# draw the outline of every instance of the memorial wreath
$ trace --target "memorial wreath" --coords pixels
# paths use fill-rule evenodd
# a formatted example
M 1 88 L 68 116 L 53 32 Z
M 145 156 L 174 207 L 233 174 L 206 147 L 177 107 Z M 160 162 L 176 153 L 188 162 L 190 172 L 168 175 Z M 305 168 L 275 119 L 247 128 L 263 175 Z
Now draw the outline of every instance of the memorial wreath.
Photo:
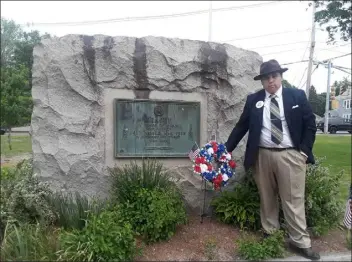
M 206 144 L 199 150 L 199 154 L 193 159 L 194 164 L 193 167 L 195 173 L 201 176 L 204 180 L 208 181 L 213 184 L 215 191 L 227 185 L 228 181 L 235 173 L 236 164 L 234 160 L 232 160 L 232 153 L 228 152 L 225 145 L 221 143 L 217 143 L 216 141 L 211 141 Z

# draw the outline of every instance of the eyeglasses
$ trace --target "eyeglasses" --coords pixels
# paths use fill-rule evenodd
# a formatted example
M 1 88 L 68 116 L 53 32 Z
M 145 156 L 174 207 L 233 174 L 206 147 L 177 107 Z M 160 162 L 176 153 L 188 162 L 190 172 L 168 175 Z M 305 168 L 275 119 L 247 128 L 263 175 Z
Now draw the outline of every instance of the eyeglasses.
M 262 79 L 265 80 L 269 80 L 271 78 L 276 79 L 279 75 L 280 74 L 276 72 L 274 73 L 268 74 L 263 76 Z

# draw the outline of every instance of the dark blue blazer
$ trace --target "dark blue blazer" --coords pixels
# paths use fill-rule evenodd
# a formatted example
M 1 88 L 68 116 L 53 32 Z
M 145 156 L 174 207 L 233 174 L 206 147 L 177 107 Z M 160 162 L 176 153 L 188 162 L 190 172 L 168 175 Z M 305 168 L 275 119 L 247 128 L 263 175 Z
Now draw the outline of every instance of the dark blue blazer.
M 299 89 L 291 88 L 283 88 L 282 92 L 284 112 L 291 138 L 295 148 L 302 151 L 308 156 L 307 163 L 315 164 L 315 162 L 312 150 L 315 141 L 316 129 L 315 116 L 308 101 L 304 91 Z M 254 166 L 256 161 L 258 152 L 263 119 L 263 107 L 259 108 L 256 107 L 256 102 L 265 100 L 265 90 L 263 89 L 255 93 L 248 95 L 242 115 L 231 133 L 226 143 L 227 148 L 229 152 L 233 151 L 244 136 L 249 131 L 245 155 L 244 165 L 245 169 L 249 169 L 250 167 Z

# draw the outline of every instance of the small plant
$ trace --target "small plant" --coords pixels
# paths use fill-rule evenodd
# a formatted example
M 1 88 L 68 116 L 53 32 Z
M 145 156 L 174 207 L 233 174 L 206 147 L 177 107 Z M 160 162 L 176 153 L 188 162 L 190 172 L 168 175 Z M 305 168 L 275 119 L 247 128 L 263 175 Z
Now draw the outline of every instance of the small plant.
M 205 248 L 205 256 L 206 256 L 208 260 L 213 260 L 215 259 L 217 244 L 216 240 L 212 238 L 211 238 L 207 240 L 206 239 Z
M 280 258 L 284 257 L 285 252 L 284 245 L 284 231 L 279 230 L 274 232 L 271 236 L 260 241 L 253 237 L 245 236 L 245 238 L 237 241 L 239 254 L 243 259 L 250 260 L 254 260 L 254 261 L 267 259 L 274 258 Z
M 220 221 L 238 226 L 242 229 L 247 229 L 258 230 L 261 224 L 260 221 L 260 200 L 258 190 L 254 180 L 250 172 L 244 179 L 242 183 L 237 186 L 233 191 L 225 191 L 218 197 L 214 199 L 211 203 L 215 210 L 215 212 Z
M 343 209 L 338 197 L 339 192 L 339 188 L 343 174 L 342 172 L 336 173 L 329 172 L 329 167 L 322 167 L 323 158 L 318 158 L 315 165 L 309 165 L 307 171 L 305 193 L 305 205 L 307 221 L 307 226 L 310 227 L 315 235 L 322 235 L 327 233 L 331 229 L 337 227 L 340 220 L 341 211 Z
M 1 247 L 1 261 L 38 261 L 42 260 L 51 261 L 56 260 L 56 253 L 59 248 L 59 244 L 57 240 L 57 232 L 52 228 L 47 228 L 43 227 L 39 224 L 19 224 L 8 222 L 5 229 L 4 238 Z
M 90 201 L 86 196 L 82 196 L 77 192 L 74 194 L 70 193 L 64 194 L 60 193 L 56 193 L 52 195 L 47 196 L 46 198 L 52 209 L 55 215 L 55 225 L 61 227 L 65 229 L 81 229 L 85 226 L 85 222 L 88 216 L 88 212 L 93 212 L 91 213 L 98 214 L 103 208 L 103 202 L 99 201 Z
M 2 230 L 8 221 L 15 220 L 24 223 L 35 223 L 39 221 L 44 224 L 48 225 L 53 223 L 55 219 L 55 215 L 50 206 L 46 200 L 46 196 L 53 194 L 49 188 L 48 184 L 40 182 L 33 173 L 31 160 L 25 160 L 17 165 L 16 169 L 5 175 L 2 172 L 2 177 L 5 177 L 4 181 L 1 181 L 1 218 L 0 216 L 2 227 L 1 225 Z M 4 235 L 2 231 L 0 235 Z
M 142 236 L 146 242 L 155 242 L 161 240 L 167 240 L 175 233 L 177 225 L 184 224 L 186 221 L 186 214 L 184 205 L 182 201 L 180 193 L 176 190 L 168 189 L 169 190 L 156 188 L 154 189 L 139 188 L 135 193 L 137 199 L 133 202 L 127 202 L 119 206 L 122 213 L 123 218 L 131 223 L 136 233 Z
M 157 188 L 161 188 L 165 189 L 174 187 L 173 178 L 172 174 L 164 170 L 162 163 L 156 161 L 152 159 L 143 159 L 140 167 L 136 162 L 132 162 L 128 165 L 126 165 L 122 168 L 117 167 L 108 169 L 112 179 L 112 195 L 115 200 L 121 203 L 124 203 L 128 201 L 132 202 L 136 200 L 136 194 L 137 190 L 141 188 L 152 189 Z
M 62 248 L 58 253 L 59 256 L 58 261 L 131 261 L 136 251 L 136 243 L 131 225 L 126 221 L 122 220 L 118 211 L 110 211 L 104 210 L 98 215 L 90 213 L 87 222 L 87 226 L 81 230 L 73 229 L 71 232 L 67 231 L 61 231 L 59 239 Z

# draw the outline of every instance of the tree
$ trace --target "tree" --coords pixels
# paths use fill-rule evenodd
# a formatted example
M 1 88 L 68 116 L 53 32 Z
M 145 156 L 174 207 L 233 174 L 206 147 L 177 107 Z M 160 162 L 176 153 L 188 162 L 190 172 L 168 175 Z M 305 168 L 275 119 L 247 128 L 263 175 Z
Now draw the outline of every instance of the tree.
M 347 91 L 348 88 L 351 87 L 351 81 L 346 77 L 344 77 L 343 80 L 339 81 L 335 81 L 332 86 L 333 87 L 335 88 L 335 96 L 337 96 Z
M 7 20 L 3 18 L 1 18 L 1 67 L 8 66 L 12 65 L 14 61 L 13 62 L 13 57 L 16 43 L 22 36 L 23 31 L 22 33 L 21 27 L 11 20 Z
M 33 50 L 35 45 L 39 44 L 42 38 L 45 37 L 50 37 L 50 35 L 46 34 L 42 36 L 40 34 L 37 30 L 28 33 L 24 32 L 21 40 L 16 42 L 15 44 L 14 55 L 14 60 L 16 65 L 22 65 L 20 64 L 27 66 L 28 70 L 28 75 L 29 87 L 31 90 L 32 86 L 32 76 L 33 54 Z
M 15 126 L 22 125 L 29 123 L 31 118 L 32 106 L 32 98 L 28 94 L 24 88 L 24 87 L 28 85 L 28 68 L 23 65 L 16 67 L 12 67 L 2 68 L 1 73 L 1 118 L 1 125 L 7 127 L 9 131 L 8 137 L 8 141 L 10 150 L 12 149 L 11 142 L 11 128 Z
M 351 40 L 352 32 L 352 3 L 350 0 L 336 1 L 338 0 L 319 1 L 315 0 L 315 3 L 318 10 L 315 14 L 315 21 L 321 25 L 326 25 L 326 31 L 328 32 L 329 38 L 328 43 L 335 42 L 335 38 L 336 33 L 340 33 L 340 40 L 347 41 Z
M 282 81 L 282 85 L 285 87 L 292 88 L 298 88 L 295 86 L 290 84 L 287 80 L 283 79 Z

